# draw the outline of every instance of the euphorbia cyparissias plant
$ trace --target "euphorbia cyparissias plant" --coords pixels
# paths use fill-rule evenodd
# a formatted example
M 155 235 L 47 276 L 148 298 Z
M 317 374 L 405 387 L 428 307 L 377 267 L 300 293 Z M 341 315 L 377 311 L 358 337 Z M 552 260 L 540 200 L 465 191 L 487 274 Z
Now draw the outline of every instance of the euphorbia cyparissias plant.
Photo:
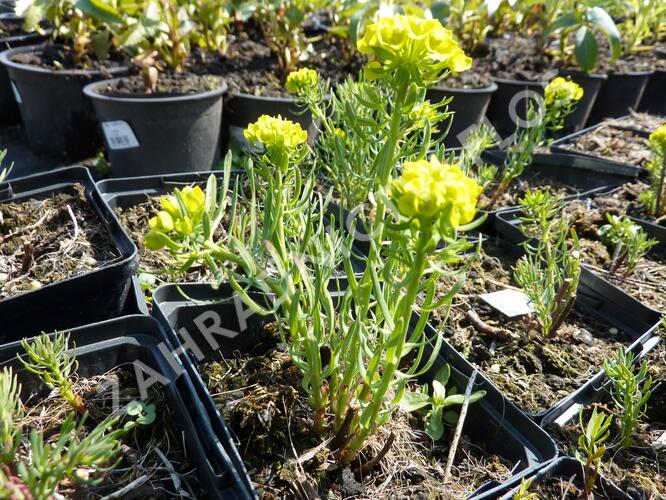
M 666 208 L 666 124 L 659 127 L 650 134 L 649 139 L 650 148 L 652 151 L 652 157 L 647 166 L 650 176 L 651 189 L 641 193 L 640 198 L 646 208 L 648 213 L 655 216 L 659 221 L 663 220 Z
M 366 71 L 385 83 L 392 111 L 374 164 L 376 213 L 365 221 L 373 240 L 363 276 L 356 276 L 349 257 L 351 236 L 344 236 L 322 218 L 327 202 L 314 195 L 312 173 L 303 182 L 299 165 L 307 153 L 305 134 L 298 125 L 277 117 L 262 117 L 245 131 L 258 167 L 247 166 L 251 187 L 248 208 L 233 207 L 232 236 L 213 242 L 211 237 L 219 228 L 226 189 L 215 197 L 213 177 L 204 194 L 203 210 L 191 212 L 180 207 L 177 218 L 191 217 L 192 234 L 181 233 L 175 219 L 172 226 L 158 224 L 160 216 L 153 221 L 150 239 L 154 248 L 165 245 L 182 264 L 207 263 L 221 278 L 223 270 L 239 297 L 259 314 L 277 313 L 286 345 L 303 375 L 303 384 L 313 411 L 316 430 L 328 429 L 334 436 L 331 446 L 340 462 L 349 463 L 397 407 L 404 393 L 407 381 L 426 372 L 435 360 L 442 341 L 441 334 L 429 339 L 423 332 L 430 311 L 449 306 L 460 283 L 443 296 L 435 299 L 436 285 L 444 265 L 457 260 L 459 252 L 469 247 L 457 234 L 474 219 L 480 187 L 456 166 L 424 157 L 431 144 L 422 144 L 423 155 L 403 163 L 401 176 L 394 176 L 402 123 L 430 85 L 449 69 L 463 70 L 470 62 L 440 23 L 397 15 L 369 27 L 359 44 L 372 58 Z M 335 302 L 328 290 L 335 270 L 342 263 L 349 286 Z M 272 309 L 256 302 L 247 294 L 247 286 L 263 290 L 278 298 Z M 410 325 L 418 294 L 424 296 L 419 324 Z M 304 72 L 299 77 L 300 84 L 310 84 L 312 75 Z M 261 229 L 247 211 L 261 215 Z M 401 42 L 388 45 L 386 34 Z M 232 200 L 242 195 L 235 185 Z

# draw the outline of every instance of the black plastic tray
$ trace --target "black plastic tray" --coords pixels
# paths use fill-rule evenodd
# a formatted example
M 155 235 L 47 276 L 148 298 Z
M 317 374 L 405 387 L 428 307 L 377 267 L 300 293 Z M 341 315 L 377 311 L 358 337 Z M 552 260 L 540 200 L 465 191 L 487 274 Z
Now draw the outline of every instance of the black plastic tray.
M 105 226 L 119 254 L 115 261 L 93 271 L 51 284 L 36 290 L 12 296 L 0 301 L 0 316 L 2 320 L 0 327 L 0 345 L 12 337 L 31 335 L 41 332 L 70 328 L 119 316 L 125 307 L 131 284 L 131 277 L 137 269 L 137 249 L 113 213 L 103 201 L 87 169 L 83 167 L 70 167 L 10 180 L 0 184 L 0 202 L 17 201 L 46 196 L 59 191 L 71 191 L 75 182 L 83 185 L 90 205 Z
M 560 457 L 538 472 L 531 477 L 532 484 L 536 484 L 545 477 L 553 477 L 568 480 L 575 476 L 574 484 L 581 487 L 584 473 L 582 464 L 573 458 L 569 457 Z M 623 492 L 616 486 L 602 476 L 599 476 L 598 483 L 598 488 L 603 494 L 602 498 L 609 500 L 631 500 L 629 496 Z M 520 487 L 520 480 L 512 480 L 505 485 L 509 492 L 502 496 L 500 500 L 512 500 Z
M 229 430 L 220 415 L 197 369 L 197 365 L 207 360 L 228 356 L 256 345 L 259 339 L 252 332 L 259 330 L 255 327 L 266 319 L 253 314 L 245 319 L 245 328 L 241 328 L 235 302 L 228 300 L 232 289 L 227 285 L 215 290 L 209 286 L 200 284 L 185 284 L 181 285 L 164 285 L 155 290 L 153 314 L 161 321 L 174 345 L 183 346 L 182 335 L 187 334 L 186 343 L 198 345 L 200 358 L 188 351 L 189 364 L 183 360 L 212 421 L 217 420 L 218 428 L 226 434 Z M 536 424 L 506 399 L 495 387 L 479 373 L 476 383 L 477 388 L 483 388 L 489 392 L 481 401 L 470 406 L 465 430 L 475 439 L 486 444 L 492 452 L 500 454 L 515 464 L 517 477 L 531 474 L 539 467 L 556 456 L 555 444 Z M 452 366 L 452 379 L 463 390 L 473 369 L 471 365 L 444 341 L 436 366 L 429 376 L 446 361 Z M 218 320 L 222 328 L 214 338 L 218 345 L 211 345 L 197 326 L 197 322 L 210 326 Z M 473 496 L 477 498 L 493 498 L 499 483 L 490 482 L 479 487 Z M 339 286 L 344 286 L 344 280 L 338 280 Z M 243 329 L 243 335 L 235 334 Z M 415 314 L 414 321 L 419 320 Z
M 142 370 L 141 363 L 163 376 L 168 381 L 162 387 L 168 407 L 173 414 L 172 423 L 182 434 L 187 457 L 196 468 L 199 481 L 206 492 L 206 498 L 223 499 L 248 499 L 245 489 L 239 488 L 238 479 L 231 469 L 222 475 L 211 463 L 210 443 L 199 436 L 200 429 L 210 427 L 207 416 L 195 393 L 190 378 L 174 358 L 168 359 L 164 354 L 169 352 L 159 324 L 152 318 L 145 316 L 129 316 L 70 330 L 70 343 L 76 345 L 78 365 L 77 374 L 81 376 L 100 374 L 120 365 L 133 365 L 135 370 Z M 19 375 L 25 394 L 40 386 L 37 378 L 25 370 L 17 358 L 23 351 L 19 341 L 0 347 L 0 366 L 11 366 Z M 149 378 L 151 374 L 145 373 L 144 378 Z
M 550 145 L 550 149 L 553 153 L 557 153 L 577 156 L 582 158 L 586 158 L 595 162 L 602 168 L 621 168 L 619 167 L 640 169 L 643 173 L 646 170 L 639 166 L 625 163 L 615 160 L 605 158 L 591 154 L 564 148 L 564 146 L 570 143 L 575 139 L 581 136 L 589 133 L 602 127 L 609 127 L 621 130 L 627 130 L 640 137 L 645 137 L 640 133 L 625 127 L 619 127 L 603 122 L 597 124 L 574 133 L 552 142 Z

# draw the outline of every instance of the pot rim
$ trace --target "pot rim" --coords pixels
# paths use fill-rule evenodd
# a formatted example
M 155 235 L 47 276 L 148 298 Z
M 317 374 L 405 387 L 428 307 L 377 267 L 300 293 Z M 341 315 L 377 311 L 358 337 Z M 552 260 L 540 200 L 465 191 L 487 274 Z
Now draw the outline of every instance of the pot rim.
M 16 47 L 0 52 L 0 62 L 7 67 L 18 70 L 46 75 L 79 76 L 102 75 L 102 71 L 94 69 L 88 70 L 83 69 L 63 70 L 56 70 L 48 69 L 29 64 L 17 63 L 9 58 L 15 54 L 26 52 L 36 52 L 42 49 L 44 45 L 32 45 L 28 46 Z M 106 69 L 111 74 L 127 72 L 129 68 L 128 64 L 116 67 Z
M 544 87 L 549 82 L 546 80 L 531 81 L 529 80 L 518 80 L 502 78 L 492 77 L 493 82 L 497 84 L 501 83 L 503 84 L 507 84 L 519 86 L 538 87 Z
M 558 69 L 558 74 L 566 76 L 578 76 L 597 80 L 601 80 L 603 81 L 608 79 L 608 73 L 591 73 L 585 72 L 581 70 L 571 69 Z
M 438 90 L 447 92 L 451 93 L 466 94 L 478 94 L 493 93 L 499 88 L 494 78 L 485 86 L 481 87 L 469 88 L 461 88 L 451 87 L 443 85 L 439 85 L 432 88 L 434 90 Z
M 137 97 L 125 96 L 117 96 L 105 95 L 97 92 L 97 89 L 112 82 L 118 81 L 127 77 L 120 77 L 109 79 L 93 82 L 86 85 L 83 89 L 83 93 L 92 100 L 106 101 L 111 102 L 133 103 L 148 104 L 153 103 L 157 104 L 164 103 L 172 103 L 186 101 L 198 101 L 220 96 L 226 92 L 228 88 L 227 82 L 223 82 L 218 88 L 208 91 L 190 94 L 182 94 L 170 96 L 156 97 L 145 97 L 147 94 L 137 94 Z

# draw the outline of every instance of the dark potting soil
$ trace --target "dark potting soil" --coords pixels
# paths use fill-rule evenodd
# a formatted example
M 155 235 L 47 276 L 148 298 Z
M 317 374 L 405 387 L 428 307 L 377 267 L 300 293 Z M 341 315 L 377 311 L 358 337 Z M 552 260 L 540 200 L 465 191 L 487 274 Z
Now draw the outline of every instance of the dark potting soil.
M 557 195 L 559 198 L 573 195 L 579 192 L 574 187 L 565 185 L 561 183 L 535 175 L 530 175 L 528 166 L 527 168 L 528 172 L 519 178 L 513 180 L 509 188 L 492 206 L 488 206 L 491 199 L 495 184 L 487 188 L 485 192 L 481 194 L 478 206 L 485 210 L 496 210 L 510 207 L 514 207 L 520 204 L 519 199 L 523 197 L 527 192 L 539 188 L 548 187 L 552 193 Z
M 648 134 L 652 132 L 662 125 L 666 123 L 666 118 L 658 116 L 630 111 L 630 115 L 626 117 L 605 120 L 610 126 L 618 128 L 627 128 L 640 131 Z
M 6 38 L 14 37 L 19 36 L 26 34 L 23 29 L 21 23 L 11 22 L 4 22 L 0 20 L 0 40 Z
M 652 157 L 648 139 L 641 136 L 629 130 L 614 127 L 609 124 L 604 124 L 598 128 L 577 137 L 569 143 L 559 147 L 588 154 L 602 158 L 636 166 L 645 167 Z
M 267 46 L 244 35 L 240 35 L 229 47 L 226 55 L 209 61 L 202 61 L 202 53 L 195 54 L 192 71 L 209 73 L 221 76 L 228 83 L 231 93 L 243 93 L 257 96 L 286 97 L 292 96 L 284 89 L 284 81 L 276 59 Z M 361 69 L 366 57 L 348 48 L 345 41 L 325 37 L 313 44 L 313 51 L 307 59 L 299 64 L 299 67 L 308 67 L 317 70 L 322 78 L 329 78 L 333 83 L 342 81 L 348 75 L 356 75 Z
M 606 214 L 622 216 L 624 207 L 610 203 L 605 203 L 603 198 L 599 204 L 595 199 L 572 201 L 565 210 L 571 215 L 580 243 L 582 260 L 597 273 L 641 302 L 646 305 L 660 311 L 666 311 L 666 297 L 663 292 L 666 285 L 666 256 L 664 252 L 652 247 L 647 255 L 640 259 L 631 275 L 626 275 L 626 267 L 621 267 L 614 272 L 610 272 L 614 248 L 608 246 L 598 237 L 598 231 L 607 221 Z
M 120 460 L 113 470 L 93 473 L 92 469 L 80 470 L 79 474 L 90 474 L 90 480 L 100 480 L 98 485 L 83 486 L 70 480 L 63 481 L 58 487 L 58 492 L 63 498 L 82 499 L 99 498 L 116 493 L 134 481 L 139 481 L 120 497 L 128 499 L 202 498 L 203 492 L 196 476 L 196 472 L 188 462 L 183 446 L 182 436 L 173 428 L 171 411 L 159 389 L 159 384 L 155 384 L 148 389 L 148 403 L 156 406 L 156 420 L 150 425 L 137 428 L 120 439 L 122 449 L 116 458 Z M 123 368 L 116 368 L 102 375 L 75 379 L 74 393 L 81 398 L 89 415 L 79 437 L 83 438 L 114 411 L 114 397 L 121 406 L 141 398 L 133 371 Z M 52 440 L 68 414 L 72 413 L 72 407 L 56 392 L 32 395 L 25 403 L 25 416 L 22 422 L 25 437 L 33 430 L 42 432 Z M 25 461 L 30 459 L 30 449 L 28 440 L 24 439 L 17 455 Z M 123 417 L 117 426 L 121 426 L 126 421 Z
M 476 71 L 482 75 L 489 75 L 496 78 L 535 82 L 542 81 L 549 81 L 556 76 L 557 71 L 553 67 L 551 62 L 538 50 L 538 43 L 537 38 L 518 35 L 487 38 L 489 49 L 488 55 L 475 60 Z
M 223 80 L 218 77 L 210 75 L 199 75 L 184 73 L 168 73 L 159 75 L 156 85 L 156 91 L 151 93 L 143 78 L 139 75 L 135 75 L 121 78 L 107 84 L 99 90 L 99 94 L 110 96 L 133 96 L 138 98 L 149 97 L 160 97 L 202 93 L 214 90 L 223 85 Z
M 53 283 L 103 267 L 120 256 L 103 224 L 89 205 L 82 186 L 77 185 L 72 193 L 56 193 L 49 197 L 0 204 L 0 300 L 18 293 L 34 290 Z
M 106 78 L 113 77 L 109 70 L 121 67 L 126 63 L 120 54 L 112 53 L 108 59 L 101 61 L 88 54 L 81 60 L 76 60 L 71 50 L 64 46 L 47 43 L 41 50 L 26 52 L 22 52 L 12 55 L 12 61 L 22 64 L 35 66 L 53 71 L 66 70 L 92 70 L 99 71 Z
M 528 493 L 536 495 L 534 498 L 539 499 L 577 500 L 601 500 L 607 498 L 602 494 L 595 491 L 593 496 L 590 498 L 587 497 L 582 489 L 576 485 L 581 484 L 582 478 L 566 478 L 552 477 L 548 476 L 543 478 L 538 482 L 533 483 L 528 489 Z
M 600 370 L 604 358 L 613 355 L 626 339 L 622 333 L 589 315 L 573 310 L 553 338 L 544 338 L 535 317 L 531 315 L 508 318 L 481 300 L 478 294 L 497 291 L 517 286 L 512 278 L 512 268 L 517 259 L 491 240 L 486 240 L 478 256 L 466 256 L 462 264 L 468 268 L 466 282 L 456 297 L 447 324 L 442 324 L 445 318 L 439 310 L 431 314 L 431 323 L 436 327 L 443 327 L 444 334 L 452 345 L 472 362 L 478 364 L 486 376 L 492 380 L 505 395 L 525 411 L 534 413 L 546 410 L 579 387 Z M 448 292 L 455 281 L 450 278 L 440 280 L 438 287 L 442 295 Z M 480 321 L 470 319 L 475 314 Z
M 440 82 L 438 86 L 443 87 L 459 89 L 477 89 L 487 87 L 491 84 L 493 75 L 489 72 L 488 64 L 484 64 L 483 59 L 472 58 L 472 66 L 469 70 L 456 74 L 451 74 Z
M 595 196 L 594 203 L 602 211 L 617 215 L 625 213 L 631 216 L 657 224 L 666 224 L 666 220 L 659 220 L 652 214 L 647 213 L 646 209 L 640 198 L 641 193 L 650 189 L 649 185 L 640 181 L 633 181 L 635 182 L 625 184 L 618 188 L 605 194 Z
M 653 389 L 644 414 L 640 419 L 633 437 L 634 441 L 631 447 L 622 450 L 617 445 L 620 435 L 620 420 L 623 410 L 610 400 L 603 404 L 589 405 L 584 408 L 583 419 L 586 423 L 595 405 L 603 413 L 614 415 L 610 430 L 610 436 L 606 443 L 607 451 L 603 458 L 601 474 L 635 499 L 666 498 L 666 442 L 664 437 L 666 433 L 666 349 L 661 344 L 646 357 L 650 369 L 649 373 L 653 379 Z M 563 426 L 548 424 L 547 429 L 564 452 L 573 455 L 578 446 L 578 438 L 582 432 L 577 414 L 572 420 Z
M 470 442 L 463 434 L 452 471 L 452 481 L 443 485 L 442 478 L 453 428 L 448 429 L 444 438 L 435 443 L 424 433 L 422 418 L 396 411 L 388 422 L 368 442 L 361 456 L 363 463 L 373 458 L 383 447 L 390 432 L 394 434 L 395 440 L 390 450 L 376 466 L 360 475 L 356 471 L 359 463 L 355 462 L 344 468 L 337 465 L 324 437 L 313 432 L 313 421 L 306 394 L 301 387 L 301 374 L 283 345 L 279 343 L 276 324 L 270 324 L 268 338 L 245 355 L 210 363 L 202 367 L 204 379 L 222 415 L 240 441 L 239 451 L 261 499 L 288 498 L 325 498 L 332 499 L 355 498 L 463 498 L 488 479 L 501 481 L 510 476 L 511 464 L 506 463 L 499 457 L 487 454 L 479 443 Z

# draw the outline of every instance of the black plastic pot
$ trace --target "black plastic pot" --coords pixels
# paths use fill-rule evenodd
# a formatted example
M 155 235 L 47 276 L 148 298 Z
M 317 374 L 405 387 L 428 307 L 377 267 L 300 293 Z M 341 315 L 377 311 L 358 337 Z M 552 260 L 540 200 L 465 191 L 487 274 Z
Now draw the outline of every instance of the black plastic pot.
M 247 142 L 243 134 L 248 125 L 254 122 L 262 115 L 281 116 L 295 122 L 299 123 L 308 134 L 308 140 L 311 144 L 317 134 L 317 129 L 309 112 L 302 113 L 298 107 L 294 98 L 284 97 L 270 97 L 256 96 L 240 93 L 236 93 L 225 100 L 222 122 L 222 151 L 242 148 Z
M 652 71 L 641 71 L 643 72 L 621 73 L 609 73 L 607 78 L 603 83 L 591 112 L 588 123 L 595 124 L 608 117 L 617 118 L 628 114 L 630 110 L 636 110 L 646 87 Z
M 492 96 L 486 115 L 488 119 L 503 139 L 513 134 L 518 126 L 524 127 L 530 104 L 534 103 L 535 96 L 543 96 L 545 86 L 547 82 L 536 82 L 501 79 L 492 79 L 497 85 L 497 90 Z
M 564 147 L 574 142 L 577 138 L 592 132 L 602 127 L 609 127 L 632 131 L 636 136 L 643 136 L 644 134 L 640 132 L 621 127 L 616 127 L 607 123 L 599 123 L 579 131 L 556 140 L 550 144 L 550 150 L 554 153 L 558 153 L 563 155 L 576 156 L 589 159 L 592 162 L 598 164 L 598 168 L 602 168 L 607 169 L 624 167 L 637 169 L 641 171 L 641 176 L 645 174 L 644 168 L 635 165 L 627 164 L 622 162 L 571 149 Z
M 116 367 L 123 365 L 132 368 L 135 373 L 143 372 L 143 379 L 150 379 L 155 373 L 146 372 L 144 366 L 164 377 L 165 385 L 158 382 L 172 416 L 172 425 L 181 437 L 188 460 L 196 469 L 196 475 L 208 499 L 245 499 L 249 497 L 239 481 L 239 476 L 232 467 L 219 471 L 220 464 L 211 457 L 210 444 L 205 433 L 212 432 L 209 419 L 197 397 L 190 378 L 177 361 L 170 353 L 171 349 L 155 319 L 145 316 L 128 316 L 119 319 L 98 323 L 75 329 L 70 331 L 70 345 L 75 345 L 78 364 L 77 375 L 85 377 L 103 374 Z M 19 341 L 0 347 L 0 366 L 11 366 L 18 375 L 24 395 L 37 391 L 48 394 L 51 389 L 45 389 L 37 378 L 26 370 L 17 358 L 24 351 Z
M 212 169 L 220 161 L 220 131 L 222 115 L 222 97 L 227 88 L 225 84 L 214 90 L 195 94 L 175 95 L 110 95 L 99 92 L 119 79 L 95 82 L 87 85 L 82 91 L 93 101 L 97 117 L 102 127 L 107 154 L 115 177 L 125 177 L 201 171 Z
M 16 53 L 37 52 L 42 49 L 36 45 L 11 49 L 0 54 L 0 62 L 7 68 L 10 79 L 17 91 L 17 100 L 22 120 L 30 147 L 36 152 L 57 156 L 65 156 L 72 160 L 82 159 L 94 155 L 102 145 L 101 134 L 91 102 L 83 96 L 82 88 L 89 83 L 113 75 L 118 76 L 128 73 L 128 66 L 109 68 L 105 74 L 97 70 L 62 70 L 56 71 L 31 65 L 17 63 L 11 59 Z
M 532 484 L 537 484 L 546 477 L 556 478 L 560 478 L 567 482 L 574 477 L 574 484 L 579 488 L 583 488 L 584 470 L 582 464 L 574 458 L 564 456 L 557 459 L 531 477 Z M 600 496 L 594 498 L 601 498 L 609 500 L 631 500 L 629 496 L 623 492 L 611 482 L 607 480 L 602 476 L 599 476 L 597 490 Z M 502 496 L 500 500 L 512 500 L 520 487 L 520 480 L 510 480 L 506 485 L 509 492 Z
M 174 345 L 182 346 L 185 337 L 187 347 L 198 346 L 199 358 L 189 349 L 187 358 L 183 360 L 212 421 L 218 420 L 218 428 L 228 430 L 206 388 L 197 367 L 201 363 L 248 350 L 261 342 L 258 325 L 267 319 L 256 315 L 246 316 L 240 319 L 228 284 L 215 291 L 206 284 L 163 285 L 154 292 L 154 314 L 166 328 Z M 484 389 L 489 392 L 482 400 L 469 407 L 465 428 L 465 432 L 478 442 L 487 446 L 490 452 L 498 454 L 514 464 L 517 477 L 530 474 L 542 464 L 555 457 L 556 451 L 553 441 L 528 418 L 507 400 L 479 373 L 475 389 Z M 452 380 L 463 391 L 473 368 L 452 348 L 445 342 L 435 366 L 423 379 L 431 379 L 434 373 L 445 361 L 452 366 Z M 497 483 L 490 482 L 481 486 L 474 494 L 473 498 L 494 498 Z M 218 326 L 218 329 L 208 330 L 208 339 L 212 330 L 217 334 L 212 345 L 197 325 Z M 342 288 L 345 282 L 341 279 L 336 285 Z M 261 296 L 254 294 L 255 299 L 260 300 Z M 428 335 L 435 333 L 430 329 Z
M 656 68 L 650 77 L 641 100 L 638 106 L 638 111 L 662 116 L 666 115 L 666 99 L 663 97 L 666 92 L 666 69 L 662 68 Z
M 13 13 L 15 8 L 14 2 L 4 1 L 0 1 L 0 14 L 7 13 Z
M 44 331 L 70 328 L 115 317 L 125 312 L 135 312 L 136 306 L 131 306 L 131 278 L 137 267 L 136 256 L 137 250 L 113 213 L 103 201 L 87 169 L 82 167 L 71 167 L 16 179 L 0 184 L 0 202 L 20 201 L 47 196 L 57 191 L 73 192 L 74 183 L 83 185 L 89 203 L 104 225 L 116 248 L 119 255 L 116 260 L 96 270 L 45 286 L 36 290 L 12 296 L 0 301 L 0 346 L 8 338 L 18 335 L 27 336 Z
M 14 93 L 6 67 L 0 64 L 0 111 L 0 123 L 5 124 L 13 124 L 18 122 L 20 117 Z M 17 47 L 29 45 L 34 45 L 41 42 L 46 38 L 47 34 L 43 35 L 36 33 L 26 33 L 19 36 L 9 37 L 0 39 L 0 51 L 6 50 Z M 24 18 L 9 13 L 0 15 L 0 20 L 4 23 L 18 26 L 23 24 Z M 2 9 L 3 4 L 0 4 L 0 14 Z
M 564 127 L 561 135 L 568 134 L 583 129 L 586 125 L 600 90 L 604 82 L 608 76 L 604 74 L 591 74 L 578 71 L 559 70 L 561 76 L 568 77 L 583 88 L 584 92 L 583 96 L 576 106 L 573 112 L 565 118 Z
M 478 125 L 483 121 L 492 96 L 497 89 L 497 84 L 493 82 L 489 85 L 481 88 L 460 88 L 436 87 L 428 90 L 425 97 L 435 104 L 452 96 L 452 100 L 448 105 L 448 111 L 453 112 L 452 121 L 444 142 L 445 147 L 457 147 L 462 146 L 461 140 L 464 141 L 464 132 L 470 128 Z

